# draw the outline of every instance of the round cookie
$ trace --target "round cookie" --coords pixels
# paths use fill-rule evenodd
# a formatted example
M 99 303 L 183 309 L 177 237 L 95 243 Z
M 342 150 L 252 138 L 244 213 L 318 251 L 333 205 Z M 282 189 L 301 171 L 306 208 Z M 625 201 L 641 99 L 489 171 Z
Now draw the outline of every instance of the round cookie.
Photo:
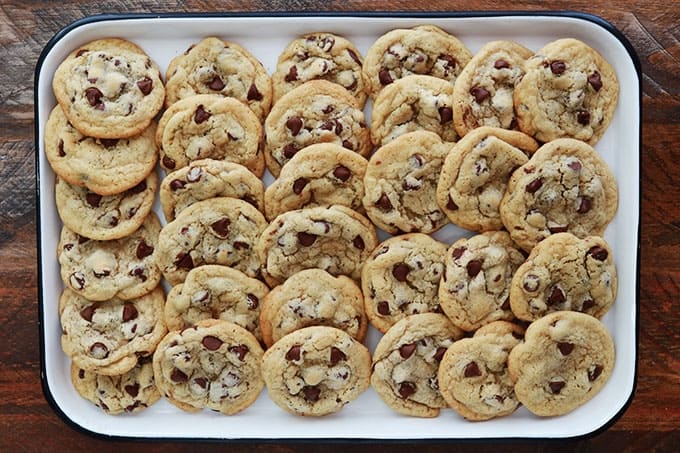
M 546 45 L 524 63 L 525 75 L 516 85 L 514 93 L 514 103 L 520 130 L 544 142 L 564 137 L 578 139 L 593 145 L 600 139 L 612 120 L 618 99 L 619 85 L 615 71 L 607 61 L 594 49 L 582 42 L 571 38 L 555 40 Z
M 257 256 L 262 265 L 263 277 L 270 287 L 279 285 L 292 275 L 304 269 L 315 268 L 323 269 L 333 275 L 346 275 L 358 282 L 361 275 L 361 269 L 365 260 L 378 243 L 377 236 L 374 227 L 366 218 L 346 207 L 338 205 L 327 207 L 315 207 L 287 212 L 274 219 L 262 233 L 256 247 Z
M 617 289 L 617 273 L 611 248 L 603 238 L 598 236 L 590 236 L 580 239 L 569 233 L 558 233 L 548 237 L 536 245 L 525 262 L 517 270 L 512 281 L 510 295 L 511 309 L 517 318 L 528 321 L 533 321 L 551 312 L 569 310 L 582 312 L 600 318 L 607 312 L 616 299 Z
M 158 67 L 140 47 L 128 41 L 118 38 L 106 38 L 87 43 L 72 52 L 56 69 L 52 83 L 54 94 L 65 115 L 73 126 L 85 136 L 112 139 L 136 136 L 149 126 L 156 115 L 162 108 L 165 96 L 165 90 Z
M 422 313 L 403 318 L 391 327 L 380 340 L 373 354 L 371 385 L 385 403 L 392 409 L 401 414 L 420 417 L 435 417 L 439 415 L 440 409 L 448 407 L 440 392 L 437 374 L 441 360 L 447 350 L 455 341 L 463 336 L 463 332 L 453 326 L 444 315 L 433 313 Z
M 154 251 L 157 246 L 158 237 L 161 227 L 159 220 L 155 213 L 151 212 L 139 228 L 130 235 L 116 240 L 102 241 L 90 240 L 74 232 L 67 227 L 63 227 L 57 249 L 57 256 L 60 266 L 60 275 L 65 285 L 81 296 L 93 301 L 102 301 L 115 297 L 126 300 L 140 297 L 154 289 L 163 276 L 154 259 Z
M 239 164 L 215 159 L 203 159 L 191 162 L 186 166 L 167 174 L 160 184 L 159 196 L 165 219 L 169 222 L 173 220 L 179 212 L 196 202 L 218 197 L 229 197 L 241 199 L 249 203 L 262 212 L 264 211 L 264 186 L 262 181 L 245 167 Z
M 189 271 L 184 282 L 174 286 L 167 296 L 164 311 L 165 322 L 169 330 L 181 330 L 192 326 L 204 319 L 221 319 L 232 322 L 244 328 L 250 332 L 261 342 L 262 336 L 259 321 L 261 302 L 270 289 L 263 282 L 249 277 L 240 271 L 225 266 L 215 265 L 202 265 Z
M 392 234 L 411 232 L 431 233 L 439 229 L 449 221 L 438 205 L 436 199 L 436 190 L 442 166 L 451 147 L 449 143 L 443 143 L 436 133 L 424 131 L 417 131 L 402 135 L 377 150 L 369 160 L 364 179 L 365 194 L 362 201 L 367 214 L 376 226 Z
M 453 85 L 447 81 L 430 76 L 420 75 L 412 75 L 398 80 L 386 87 L 376 96 L 371 114 L 370 133 L 371 140 L 375 146 L 385 145 L 399 136 L 409 132 L 424 130 L 436 133 L 443 141 L 453 142 L 458 138 L 453 125 Z
M 62 330 L 61 345 L 65 354 L 72 359 L 75 366 L 94 373 L 113 376 L 126 373 L 137 365 L 139 356 L 150 355 L 167 331 L 163 318 L 163 306 L 165 298 L 162 288 L 158 286 L 153 291 L 136 299 L 126 300 L 115 298 L 104 301 L 93 302 L 66 288 L 59 299 L 59 317 Z
M 152 405 L 161 398 L 155 384 L 151 356 L 139 358 L 136 366 L 126 373 L 116 376 L 109 376 L 97 374 L 78 367 L 73 363 L 71 367 L 71 379 L 74 387 L 79 395 L 93 403 L 107 414 L 116 415 L 122 413 L 138 412 Z
M 325 32 L 306 34 L 290 42 L 279 57 L 276 69 L 272 76 L 272 82 L 275 102 L 288 92 L 308 81 L 322 79 L 341 85 L 355 96 L 360 107 L 363 107 L 367 96 L 362 67 L 361 53 L 350 41 L 343 37 L 330 33 Z
M 474 421 L 487 420 L 508 415 L 515 411 L 519 404 L 514 392 L 514 386 L 508 371 L 507 361 L 510 351 L 523 340 L 523 329 L 513 324 L 502 321 L 495 321 L 476 332 L 472 338 L 460 339 L 448 348 L 441 361 L 438 373 L 438 381 L 441 394 L 448 406 L 467 419 Z
M 358 212 L 364 212 L 361 200 L 364 193 L 364 178 L 367 162 L 362 156 L 333 143 L 318 143 L 299 150 L 282 169 L 278 178 L 265 190 L 265 209 L 266 217 L 271 220 L 282 213 L 302 208 L 338 204 L 346 206 Z
M 187 412 L 197 412 L 207 408 L 229 416 L 248 408 L 259 396 L 264 386 L 260 367 L 263 351 L 256 338 L 250 332 L 235 324 L 224 320 L 206 319 L 201 321 L 192 328 L 169 332 L 159 344 L 153 356 L 153 366 L 157 385 L 161 393 L 174 405 Z
M 259 177 L 264 173 L 264 157 L 261 151 L 262 135 L 262 126 L 254 113 L 246 106 L 238 100 L 217 95 L 203 94 L 183 99 L 172 104 L 161 116 L 156 133 L 156 142 L 160 151 L 160 164 L 168 172 L 187 166 L 193 161 L 209 158 L 242 164 Z
M 522 166 L 512 174 L 500 206 L 500 213 L 503 224 L 510 233 L 513 240 L 528 252 L 542 239 L 559 232 L 569 232 L 581 238 L 592 235 L 602 236 L 607 226 L 615 215 L 618 204 L 618 190 L 615 178 L 607 164 L 592 147 L 585 143 L 574 139 L 558 139 L 544 145 Z
M 534 52 L 513 41 L 491 41 L 484 45 L 474 56 L 465 67 L 455 81 L 453 109 L 454 125 L 458 134 L 462 137 L 475 128 L 483 126 L 497 127 L 504 129 L 517 129 L 517 122 L 514 110 L 513 97 L 515 86 L 524 74 L 524 63 Z
M 427 312 L 441 312 L 438 294 L 440 279 L 444 272 L 444 262 L 447 246 L 423 233 L 411 233 L 390 238 L 378 245 L 365 262 L 362 271 L 361 284 L 364 295 L 365 310 L 372 325 L 384 334 L 395 323 L 407 316 Z
M 613 371 L 615 359 L 615 352 L 613 340 L 606 327 L 598 320 L 590 315 L 571 311 L 562 311 L 549 314 L 533 322 L 527 329 L 524 342 L 516 346 L 511 352 L 508 359 L 510 376 L 515 384 L 515 393 L 519 401 L 531 412 L 540 416 L 556 416 L 568 413 L 584 404 L 597 395 L 607 382 Z
M 248 106 L 262 122 L 268 113 L 272 102 L 272 91 L 271 80 L 266 69 L 250 52 L 238 44 L 222 40 L 216 37 L 207 37 L 197 43 L 192 45 L 182 54 L 177 56 L 170 61 L 166 74 L 166 107 L 182 99 L 201 94 L 214 94 L 234 98 Z
M 221 197 L 197 202 L 182 211 L 174 220 L 163 227 L 159 235 L 156 257 L 157 264 L 170 284 L 175 285 L 184 281 L 188 272 L 195 267 L 207 264 L 215 264 L 233 267 L 250 277 L 257 278 L 260 274 L 260 260 L 254 250 L 259 237 L 266 226 L 266 221 L 261 213 L 249 203 L 235 198 Z
M 325 80 L 312 80 L 292 90 L 278 100 L 272 109 L 264 124 L 265 136 L 265 159 L 267 167 L 276 178 L 279 174 L 282 166 L 292 158 L 296 152 L 305 147 L 317 143 L 333 143 L 338 144 L 365 157 L 371 152 L 372 148 L 364 114 L 355 97 L 339 85 Z
M 453 84 L 460 73 L 473 56 L 462 42 L 442 29 L 431 25 L 422 25 L 407 29 L 397 29 L 387 32 L 376 40 L 367 51 L 363 67 L 370 93 L 373 98 L 386 86 L 404 77 L 411 75 L 427 75 L 439 78 Z
M 158 184 L 158 178 L 155 172 L 151 172 L 146 178 L 135 186 L 119 194 L 103 196 L 90 191 L 86 188 L 72 185 L 56 177 L 55 192 L 55 197 L 58 214 L 65 226 L 84 237 L 97 240 L 112 240 L 121 238 L 131 234 L 142 224 L 152 209 Z
M 282 284 L 272 289 L 263 300 L 260 322 L 264 343 L 269 347 L 284 336 L 296 330 L 313 325 L 325 325 L 343 330 L 361 343 L 365 340 L 368 324 L 365 312 L 362 292 L 354 281 L 344 275 L 334 276 L 321 269 L 307 269 L 294 274 Z
M 269 396 L 279 407 L 293 414 L 305 416 L 322 416 L 337 412 L 346 404 L 354 400 L 369 387 L 369 378 L 371 371 L 371 355 L 366 347 L 342 330 L 326 326 L 310 326 L 293 332 L 283 337 L 265 352 L 262 364 L 263 375 Z
M 463 228 L 479 232 L 499 230 L 503 228 L 499 210 L 501 201 L 505 193 L 509 179 L 514 170 L 528 161 L 527 155 L 536 151 L 538 144 L 530 137 L 520 132 L 484 126 L 471 131 L 453 146 L 442 167 L 436 190 L 436 198 L 439 206 L 451 222 Z
M 465 331 L 473 331 L 493 321 L 514 319 L 510 306 L 510 290 L 512 278 L 518 266 L 524 262 L 524 256 L 513 242 L 506 231 L 485 232 L 470 238 L 462 238 L 452 244 L 447 251 L 445 262 L 446 268 L 439 287 L 439 302 L 444 312 L 451 320 L 453 324 Z
M 102 195 L 112 195 L 130 189 L 145 179 L 153 170 L 158 159 L 158 152 L 154 139 L 156 127 L 154 122 L 138 135 L 125 139 L 99 139 L 85 136 L 72 126 L 65 116 L 61 108 L 58 104 L 50 113 L 45 126 L 44 150 L 51 167 L 60 178 L 73 185 L 85 187 L 90 191 Z

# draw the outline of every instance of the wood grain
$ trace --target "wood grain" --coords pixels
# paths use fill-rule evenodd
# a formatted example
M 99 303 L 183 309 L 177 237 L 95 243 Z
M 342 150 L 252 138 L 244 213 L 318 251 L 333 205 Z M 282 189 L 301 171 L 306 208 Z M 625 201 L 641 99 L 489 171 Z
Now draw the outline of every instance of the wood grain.
M 37 286 L 35 151 L 33 132 L 33 72 L 42 48 L 62 27 L 80 18 L 104 12 L 267 11 L 439 10 L 450 11 L 477 10 L 544 10 L 549 4 L 537 1 L 500 2 L 484 0 L 454 1 L 387 0 L 367 1 L 316 0 L 234 1 L 173 1 L 108 1 L 5 1 L 0 4 L 0 187 L 0 340 L 0 451 L 114 451 L 122 448 L 133 451 L 180 451 L 189 448 L 189 444 L 109 441 L 85 435 L 66 425 L 49 406 L 41 391 Z M 677 451 L 680 435 L 680 253 L 680 82 L 677 74 L 680 67 L 680 8 L 672 0 L 618 1 L 550 1 L 551 9 L 586 11 L 601 16 L 620 29 L 633 44 L 643 69 L 642 90 L 642 162 L 639 354 L 636 397 L 626 412 L 611 428 L 589 439 L 555 442 L 516 442 L 510 447 L 522 451 Z M 452 444 L 376 444 L 351 445 L 352 451 L 434 452 L 451 450 Z M 236 443 L 227 447 L 230 451 L 287 452 L 318 451 L 318 444 Z M 497 452 L 500 445 L 484 443 L 455 444 L 456 451 Z M 199 448 L 206 451 L 224 451 L 224 444 L 204 443 Z M 345 451 L 347 444 L 329 444 L 323 450 Z

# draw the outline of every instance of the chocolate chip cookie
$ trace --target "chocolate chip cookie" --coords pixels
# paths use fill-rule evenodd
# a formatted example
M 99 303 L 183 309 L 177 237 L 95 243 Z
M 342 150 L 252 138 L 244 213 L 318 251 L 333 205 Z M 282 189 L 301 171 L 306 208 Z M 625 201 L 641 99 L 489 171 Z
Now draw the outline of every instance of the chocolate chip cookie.
M 249 107 L 262 123 L 268 113 L 272 102 L 272 91 L 271 80 L 266 69 L 248 50 L 236 43 L 222 40 L 216 37 L 207 37 L 197 43 L 192 45 L 182 54 L 177 56 L 170 61 L 166 74 L 166 107 L 182 99 L 201 94 L 213 94 L 236 99 Z
M 262 264 L 263 277 L 271 288 L 282 283 L 289 277 L 302 270 L 312 268 L 320 268 L 334 275 L 346 275 L 358 282 L 363 264 L 378 242 L 374 227 L 366 218 L 345 206 L 334 205 L 329 207 L 316 207 L 292 211 L 282 214 L 273 220 L 261 235 L 256 248 L 257 258 Z
M 368 324 L 365 312 L 362 292 L 354 281 L 344 275 L 334 276 L 321 269 L 307 269 L 294 274 L 282 284 L 272 289 L 263 300 L 260 322 L 264 343 L 269 347 L 287 334 L 305 327 L 316 325 L 326 325 L 343 330 L 362 343 L 366 335 Z
M 131 234 L 140 226 L 151 212 L 158 184 L 158 177 L 154 171 L 142 181 L 135 186 L 119 194 L 103 196 L 93 192 L 84 187 L 74 186 L 59 178 L 56 179 L 55 192 L 55 197 L 58 214 L 65 226 L 84 237 L 97 240 L 112 240 L 121 238 Z
M 106 38 L 87 43 L 70 53 L 55 71 L 52 85 L 55 96 L 69 122 L 84 136 L 111 139 L 132 137 L 139 134 L 148 127 L 163 105 L 165 92 L 158 66 L 140 47 L 126 40 L 118 38 Z
M 342 330 L 327 326 L 310 326 L 293 332 L 283 337 L 265 352 L 262 364 L 263 375 L 269 396 L 279 407 L 295 415 L 310 416 L 322 416 L 337 412 L 347 404 L 354 400 L 369 387 L 369 378 L 371 371 L 371 356 L 367 348 Z
M 312 80 L 292 90 L 278 100 L 272 109 L 270 115 L 266 118 L 264 127 L 266 139 L 265 148 L 265 158 L 267 167 L 274 176 L 278 176 L 283 165 L 287 162 L 302 148 L 317 143 L 336 143 L 365 157 L 370 153 L 372 148 L 364 114 L 355 97 L 340 85 L 324 80 Z
M 457 78 L 454 85 L 454 99 L 453 108 L 454 124 L 458 135 L 463 136 L 477 127 L 488 126 L 506 129 L 517 129 L 518 125 L 514 110 L 513 97 L 515 86 L 524 75 L 524 62 L 533 55 L 532 51 L 517 43 L 510 41 L 493 41 L 486 44 L 479 50 L 465 67 Z
M 162 275 L 154 259 L 154 251 L 156 247 L 161 226 L 156 214 L 151 212 L 141 226 L 129 236 L 114 240 L 103 241 L 91 240 L 78 234 L 66 227 L 62 228 L 57 253 L 62 281 L 73 291 L 90 300 L 101 301 L 115 297 L 126 300 L 140 297 L 154 289 L 161 280 Z
M 262 212 L 264 211 L 264 186 L 262 181 L 245 167 L 239 164 L 215 159 L 202 159 L 191 162 L 187 166 L 167 174 L 160 184 L 159 196 L 165 219 L 169 222 L 173 220 L 179 212 L 196 202 L 218 197 L 228 197 L 237 198 L 249 203 Z
M 172 171 L 187 166 L 193 161 L 208 158 L 238 163 L 245 166 L 257 176 L 262 176 L 264 169 L 264 157 L 261 151 L 262 135 L 262 128 L 256 116 L 251 110 L 238 100 L 217 95 L 205 94 L 194 96 L 178 101 L 165 110 L 159 122 L 156 134 L 156 142 L 160 151 L 160 162 L 165 171 Z
M 272 76 L 272 82 L 275 102 L 288 92 L 307 81 L 321 79 L 330 81 L 340 85 L 355 96 L 360 107 L 363 107 L 367 96 L 362 67 L 362 58 L 361 54 L 354 44 L 344 37 L 327 32 L 306 34 L 290 42 L 279 57 L 275 71 Z
M 510 295 L 511 309 L 517 318 L 532 321 L 554 311 L 572 310 L 581 312 L 600 318 L 607 312 L 616 299 L 617 289 L 617 273 L 611 248 L 603 238 L 598 236 L 590 236 L 580 239 L 569 233 L 558 233 L 548 237 L 536 245 L 527 259 L 517 270 L 512 281 Z
M 266 226 L 266 221 L 261 213 L 249 203 L 235 198 L 221 197 L 197 202 L 184 210 L 171 222 L 164 226 L 159 235 L 156 260 L 159 267 L 170 284 L 175 285 L 184 281 L 188 272 L 195 267 L 206 264 L 218 264 L 232 267 L 243 272 L 250 277 L 258 277 L 260 273 L 260 261 L 253 249 L 260 235 Z
M 438 291 L 441 278 L 444 272 L 444 262 L 447 246 L 423 233 L 411 233 L 390 238 L 378 245 L 368 258 L 363 266 L 361 280 L 366 312 L 372 325 L 382 333 L 386 332 L 396 322 L 409 315 L 431 312 L 442 312 L 439 303 Z
M 440 362 L 446 351 L 455 341 L 463 336 L 463 332 L 451 324 L 444 315 L 433 313 L 422 313 L 403 318 L 391 327 L 380 340 L 374 352 L 371 379 L 371 384 L 382 400 L 391 408 L 401 414 L 420 417 L 438 417 L 441 408 L 448 407 L 441 394 L 437 377 Z
M 61 295 L 59 302 L 59 317 L 62 329 L 61 344 L 63 350 L 76 366 L 90 372 L 112 376 L 124 374 L 136 366 L 140 356 L 147 356 L 152 353 L 167 331 L 163 318 L 163 307 L 165 296 L 160 285 L 147 294 L 136 299 L 126 300 L 115 298 L 104 301 L 91 301 L 66 288 Z
M 592 235 L 602 235 L 615 214 L 618 206 L 618 189 L 613 175 L 607 164 L 589 144 L 573 139 L 558 139 L 544 145 L 523 165 L 512 174 L 500 206 L 500 214 L 504 225 L 511 235 L 513 240 L 525 250 L 529 251 L 544 238 L 559 232 L 569 232 L 581 238 Z
M 362 201 L 364 193 L 364 178 L 367 162 L 361 155 L 333 143 L 319 143 L 308 146 L 296 153 L 282 169 L 278 178 L 265 190 L 265 209 L 266 217 L 271 220 L 282 213 L 307 207 L 324 206 L 339 204 L 346 206 L 358 212 L 364 212 Z
M 111 195 L 123 192 L 135 186 L 145 179 L 153 170 L 158 158 L 158 151 L 155 145 L 154 137 L 156 126 L 154 122 L 138 135 L 124 139 L 99 139 L 85 136 L 72 126 L 65 116 L 61 108 L 58 104 L 50 113 L 45 126 L 44 151 L 52 169 L 60 178 L 73 185 L 85 187 L 90 191 L 100 195 Z
M 511 175 L 517 168 L 528 161 L 528 156 L 538 148 L 538 144 L 530 137 L 518 131 L 510 131 L 493 127 L 484 126 L 473 130 L 454 145 L 445 159 L 437 185 L 436 198 L 439 206 L 451 222 L 463 228 L 479 232 L 499 230 L 503 228 L 499 208 Z
M 533 322 L 527 329 L 524 342 L 516 346 L 511 352 L 508 359 L 510 376 L 515 384 L 515 393 L 519 401 L 531 412 L 540 416 L 556 416 L 566 414 L 583 405 L 597 395 L 607 382 L 614 368 L 615 352 L 613 340 L 607 328 L 597 319 L 587 314 L 570 311 L 561 311 L 549 314 Z
M 402 135 L 379 148 L 370 158 L 364 179 L 365 194 L 362 201 L 367 214 L 376 226 L 392 234 L 411 232 L 432 233 L 448 223 L 448 219 L 437 204 L 436 191 L 441 169 L 445 159 L 451 148 L 451 144 L 443 143 L 437 134 L 425 131 L 416 131 Z
M 456 326 L 466 331 L 473 331 L 493 321 L 514 319 L 510 306 L 510 287 L 513 276 L 519 265 L 524 262 L 524 256 L 513 242 L 506 231 L 484 233 L 468 238 L 462 238 L 452 244 L 447 251 L 445 263 L 446 267 L 439 288 L 439 302 L 444 312 Z
M 260 367 L 263 351 L 256 338 L 250 332 L 235 324 L 224 320 L 204 319 L 191 328 L 168 333 L 159 344 L 153 356 L 153 366 L 157 385 L 162 395 L 175 406 L 187 412 L 197 412 L 207 408 L 229 416 L 247 409 L 259 396 L 264 386 Z
M 607 61 L 594 49 L 585 43 L 575 39 L 568 38 L 554 41 L 546 45 L 525 62 L 525 75 L 516 85 L 514 93 L 514 102 L 519 128 L 526 133 L 541 141 L 546 142 L 563 137 L 578 139 L 593 145 L 601 138 L 612 120 L 618 99 L 619 85 L 615 71 Z
M 463 43 L 452 35 L 438 27 L 430 25 L 421 25 L 408 29 L 397 29 L 387 32 L 376 40 L 367 51 L 363 67 L 370 93 L 373 98 L 385 87 L 402 78 L 411 75 L 428 75 L 442 79 L 453 85 L 457 77 L 472 57 L 472 55 Z

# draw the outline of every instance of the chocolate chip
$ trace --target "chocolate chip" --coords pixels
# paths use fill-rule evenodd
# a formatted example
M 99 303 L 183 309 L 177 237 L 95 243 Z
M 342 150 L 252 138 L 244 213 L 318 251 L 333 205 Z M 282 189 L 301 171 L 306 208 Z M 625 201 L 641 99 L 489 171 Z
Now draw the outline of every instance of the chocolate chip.
M 401 397 L 405 399 L 412 395 L 416 392 L 416 386 L 414 383 L 410 382 L 406 381 L 408 382 L 403 382 L 399 385 L 398 392 Z
M 96 359 L 103 359 L 109 356 L 109 351 L 106 345 L 100 342 L 96 342 L 90 346 L 90 350 L 89 348 L 90 355 Z
M 114 139 L 116 138 L 111 139 L 101 138 L 99 140 L 102 145 L 107 149 L 116 146 L 119 141 L 119 139 Z
M 384 192 L 376 202 L 375 205 L 384 211 L 389 211 L 393 209 L 393 207 L 388 197 Z
M 249 88 L 247 95 L 247 100 L 252 101 L 260 101 L 263 99 L 263 95 L 259 91 L 254 83 L 253 82 Z
M 303 125 L 302 119 L 301 118 L 297 116 L 293 116 L 286 121 L 286 127 L 290 130 L 292 135 L 295 136 L 298 134 L 301 129 Z
M 571 169 L 576 172 L 580 171 L 582 169 L 582 165 L 580 161 L 576 160 L 574 160 L 568 163 L 570 164 L 566 165 Z
M 92 207 L 98 207 L 102 198 L 102 196 L 98 194 L 92 192 L 88 192 L 86 195 L 86 200 L 88 204 Z
M 566 232 L 568 231 L 568 227 L 567 225 L 561 226 L 562 225 L 558 225 L 556 226 L 551 226 L 547 229 L 549 230 L 551 234 Z
M 187 270 L 193 269 L 194 265 L 191 255 L 188 253 L 180 252 L 175 259 L 174 264 L 178 269 L 182 268 L 183 269 L 189 269 Z
M 440 362 L 443 358 L 448 348 L 441 346 L 439 347 L 438 347 L 433 357 L 437 362 Z
M 454 260 L 459 259 L 467 249 L 465 248 L 467 247 L 458 247 L 452 250 L 452 256 Z
M 85 95 L 90 106 L 92 106 L 98 109 L 103 109 L 103 104 L 101 100 L 103 94 L 98 88 L 94 87 L 90 87 L 85 90 Z
M 245 357 L 249 351 L 249 347 L 244 344 L 240 344 L 238 345 L 229 347 L 227 351 L 237 354 L 240 361 L 243 361 Z
M 143 78 L 137 82 L 137 87 L 138 87 L 144 96 L 149 95 L 152 91 L 153 87 L 153 83 L 151 79 L 147 77 Z
M 474 87 L 470 89 L 470 94 L 474 97 L 476 102 L 480 105 L 484 100 L 490 96 L 490 95 L 489 91 L 481 87 Z
M 357 64 L 361 66 L 362 64 L 361 60 L 359 58 L 355 52 L 351 49 L 347 49 L 347 51 L 350 56 Z
M 416 348 L 416 344 L 414 343 L 409 343 L 411 344 L 406 344 L 401 346 L 399 349 L 400 356 L 404 359 L 408 359 L 415 352 Z
M 600 365 L 593 365 L 595 366 L 591 366 L 588 370 L 588 380 L 591 382 L 597 379 L 601 374 L 604 368 Z
M 582 304 L 581 311 L 584 312 L 590 309 L 595 306 L 595 302 L 591 299 L 585 299 Z
M 231 222 L 228 218 L 225 217 L 212 223 L 211 227 L 218 237 L 224 238 L 228 236 L 229 231 L 229 227 Z
M 334 169 L 333 174 L 334 176 L 344 182 L 348 180 L 349 179 L 351 175 L 351 171 L 346 167 L 342 165 L 340 165 Z
M 345 139 L 344 141 L 343 139 L 342 146 L 345 148 L 350 150 L 354 150 L 354 146 L 349 140 Z
M 473 278 L 478 275 L 482 268 L 482 262 L 479 260 L 470 260 L 466 266 L 467 273 L 469 277 Z
M 170 188 L 173 192 L 174 191 L 181 189 L 185 187 L 185 182 L 178 179 L 175 179 L 170 182 Z
M 135 306 L 131 303 L 125 303 L 123 307 L 123 309 L 122 318 L 123 322 L 127 322 L 131 320 L 136 319 L 138 316 L 138 312 Z
M 65 157 L 66 155 L 65 151 L 64 150 L 64 143 L 62 139 L 60 139 L 58 145 L 58 153 L 60 157 Z
M 256 309 L 259 305 L 259 298 L 253 294 L 249 293 L 246 295 L 248 308 L 252 310 Z
M 188 381 L 188 377 L 185 373 L 180 370 L 176 368 L 174 368 L 170 376 L 170 379 L 174 382 L 181 383 L 186 382 Z
M 139 390 L 140 387 L 138 383 L 134 383 L 136 384 L 126 385 L 125 384 L 124 389 L 132 398 L 137 397 Z
M 601 77 L 598 71 L 595 71 L 594 73 L 589 76 L 588 77 L 588 82 L 593 88 L 596 92 L 600 90 L 602 87 L 602 82 Z
M 440 124 L 444 124 L 451 121 L 453 118 L 453 112 L 451 107 L 442 106 L 444 107 L 439 107 L 438 110 L 440 118 Z
M 195 378 L 194 381 L 197 385 L 204 389 L 206 389 L 208 385 L 208 379 L 204 377 L 197 377 L 199 378 Z
M 298 151 L 298 149 L 295 144 L 290 143 L 284 146 L 283 153 L 284 157 L 288 159 L 292 158 Z
M 558 381 L 550 381 L 548 385 L 550 389 L 553 394 L 559 394 L 566 384 L 564 381 L 560 380 Z
M 88 49 L 79 49 L 76 54 L 75 56 L 78 57 L 82 56 L 84 53 L 88 52 Z
M 562 355 L 565 356 L 569 355 L 573 350 L 574 348 L 574 344 L 566 342 L 559 342 L 558 341 L 557 346 Z
M 401 282 L 405 282 L 410 271 L 410 267 L 404 263 L 399 263 L 394 266 L 392 270 L 392 274 L 397 280 Z
M 291 361 L 295 361 L 300 360 L 301 354 L 301 346 L 299 345 L 293 345 L 287 352 L 285 356 L 286 359 Z
M 322 109 L 322 111 L 324 114 L 328 114 L 332 112 L 335 108 L 335 106 L 331 104 L 328 105 Z
M 593 246 L 595 247 L 591 247 L 588 251 L 587 254 L 592 256 L 595 259 L 599 261 L 604 261 L 608 258 L 608 253 L 606 249 L 602 247 L 598 246 Z
M 114 227 L 118 224 L 119 220 L 120 219 L 116 216 L 112 216 L 109 222 L 109 225 L 113 227 Z
M 380 315 L 386 316 L 390 315 L 390 310 L 388 302 L 384 301 L 382 301 L 377 304 L 377 310 Z
M 585 110 L 578 110 L 576 113 L 577 122 L 582 125 L 588 125 L 590 122 L 590 117 L 591 117 L 589 112 Z
M 194 121 L 196 124 L 200 124 L 204 122 L 209 119 L 212 115 L 211 113 L 206 111 L 201 103 L 197 108 L 194 115 Z
M 154 250 L 154 247 L 150 246 L 143 240 L 137 245 L 136 251 L 136 255 L 137 259 L 142 259 L 152 254 Z
M 144 283 L 147 279 L 144 268 L 140 267 L 134 267 L 129 273 L 129 275 L 139 278 Z
M 234 249 L 239 250 L 246 250 L 250 249 L 250 244 L 247 243 L 242 241 L 235 241 L 233 244 Z
M 464 377 L 468 378 L 471 377 L 476 377 L 481 376 L 481 372 L 476 362 L 472 361 L 465 366 L 464 373 Z
M 285 81 L 289 83 L 297 80 L 298 79 L 297 68 L 294 64 L 289 70 L 288 74 L 285 77 Z
M 207 349 L 211 351 L 215 351 L 219 349 L 223 343 L 223 341 L 218 338 L 214 336 L 205 336 L 202 340 L 201 342 L 203 346 Z
M 90 322 L 92 321 L 92 318 L 97 308 L 97 304 L 91 304 L 84 308 L 80 311 L 80 316 L 87 321 Z
M 386 68 L 381 68 L 379 72 L 379 79 L 380 83 L 384 86 L 392 83 L 393 82 L 393 78 L 391 76 L 389 72 Z
M 147 189 L 147 185 L 145 180 L 143 180 L 136 185 L 126 191 L 127 196 L 128 195 L 132 195 L 139 194 L 143 192 Z
M 455 203 L 450 194 L 449 193 L 448 200 L 446 206 L 447 209 L 453 211 L 458 210 L 459 208 L 457 204 Z
M 500 308 L 503 310 L 509 310 L 510 308 L 510 299 L 508 295 L 504 301 Z
M 176 162 L 171 158 L 167 156 L 163 156 L 162 161 L 164 167 L 171 170 L 176 168 Z
M 550 63 L 550 68 L 552 73 L 558 75 L 563 73 L 566 69 L 566 65 L 564 61 L 558 60 L 554 61 Z
M 446 66 L 450 68 L 455 68 L 457 61 L 454 57 L 448 54 L 441 54 L 443 55 L 439 55 L 438 59 L 446 61 Z
M 224 89 L 225 85 L 221 78 L 217 75 L 216 74 L 213 78 L 207 85 L 209 88 L 215 91 L 220 91 Z
M 532 194 L 539 190 L 542 186 L 542 178 L 538 178 L 528 183 L 525 189 L 527 193 L 532 193 Z
M 590 211 L 592 207 L 592 199 L 586 196 L 582 196 L 580 200 L 579 206 L 577 210 L 577 213 L 584 214 Z
M 550 294 L 547 301 L 548 305 L 554 305 L 562 303 L 566 300 L 566 298 L 562 290 L 557 286 L 553 286 Z
M 511 67 L 509 63 L 501 58 L 494 63 L 494 68 L 496 69 L 509 68 Z
M 346 354 L 342 351 L 339 349 L 335 347 L 331 347 L 330 356 L 330 360 L 331 366 L 335 366 L 339 361 L 346 360 Z
M 353 239 L 353 243 L 354 247 L 360 250 L 364 250 L 365 248 L 365 244 L 363 238 L 359 235 L 358 235 Z
M 305 399 L 310 402 L 314 402 L 318 401 L 320 394 L 320 390 L 318 387 L 314 386 L 305 386 L 302 390 Z
M 528 274 L 525 278 L 523 284 L 523 289 L 527 291 L 528 292 L 534 292 L 538 290 L 540 284 L 540 280 L 538 276 L 533 274 Z
M 316 241 L 317 237 L 317 235 L 305 232 L 298 232 L 297 235 L 298 241 L 299 241 L 301 245 L 306 247 L 310 246 Z
M 293 186 L 293 192 L 298 195 L 303 191 L 304 187 L 308 184 L 308 180 L 305 178 L 299 178 L 294 181 Z

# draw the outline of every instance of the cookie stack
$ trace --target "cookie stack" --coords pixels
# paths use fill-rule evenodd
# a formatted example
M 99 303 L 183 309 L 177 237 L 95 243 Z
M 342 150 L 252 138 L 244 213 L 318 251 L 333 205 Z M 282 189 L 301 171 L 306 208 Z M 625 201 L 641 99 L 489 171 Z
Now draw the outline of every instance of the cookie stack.
M 459 39 L 436 27 L 425 25 L 387 32 L 367 50 L 366 59 L 348 39 L 331 33 L 311 33 L 292 40 L 280 55 L 272 76 L 245 47 L 214 37 L 205 38 L 169 61 L 164 86 L 157 66 L 139 47 L 118 38 L 93 41 L 72 52 L 55 73 L 54 90 L 58 102 L 45 127 L 45 150 L 57 177 L 55 201 L 64 226 L 58 252 L 65 289 L 60 304 L 63 349 L 74 362 L 72 378 L 79 393 L 110 413 L 139 410 L 161 397 L 189 413 L 208 408 L 231 415 L 250 407 L 266 385 L 271 400 L 290 414 L 320 416 L 337 412 L 371 386 L 389 407 L 404 415 L 433 418 L 448 406 L 471 421 L 510 415 L 521 403 L 538 415 L 561 415 L 586 402 L 603 387 L 612 371 L 614 353 L 610 335 L 600 321 L 616 298 L 616 271 L 611 249 L 601 236 L 616 212 L 617 188 L 611 172 L 592 146 L 605 131 L 616 105 L 617 84 L 613 69 L 592 49 L 576 40 L 557 40 L 535 53 L 511 41 L 491 41 L 474 56 Z M 470 232 L 449 245 L 431 236 L 450 223 Z M 372 355 L 364 344 L 370 324 L 382 335 Z M 158 190 L 162 220 L 152 210 Z M 159 284 L 162 278 L 170 287 L 166 298 Z M 393 236 L 379 242 L 377 229 Z M 164 175 L 159 183 L 156 162 Z

